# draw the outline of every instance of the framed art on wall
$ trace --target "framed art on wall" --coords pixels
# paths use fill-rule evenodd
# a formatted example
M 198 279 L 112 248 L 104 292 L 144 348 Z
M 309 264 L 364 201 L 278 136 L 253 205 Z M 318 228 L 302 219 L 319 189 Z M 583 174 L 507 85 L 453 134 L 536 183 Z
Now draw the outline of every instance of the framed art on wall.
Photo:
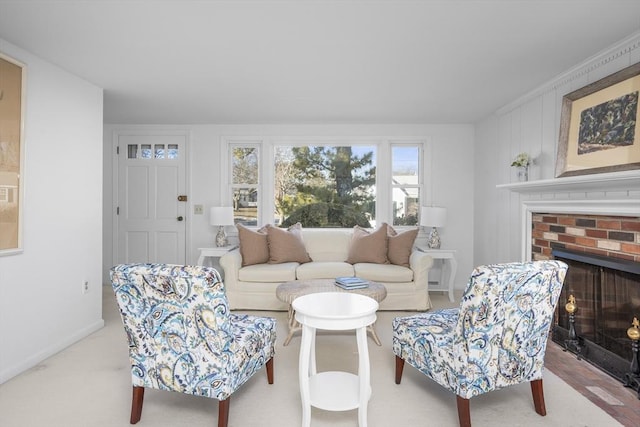
M 23 126 L 24 104 L 25 66 L 12 58 L 0 53 L 0 255 L 6 255 L 18 253 L 22 250 L 22 207 L 23 183 L 22 174 L 24 159 Z
M 556 165 L 556 177 L 619 171 L 640 168 L 640 129 L 638 125 L 640 111 L 638 105 L 640 90 L 640 62 L 568 94 L 563 97 L 557 160 Z

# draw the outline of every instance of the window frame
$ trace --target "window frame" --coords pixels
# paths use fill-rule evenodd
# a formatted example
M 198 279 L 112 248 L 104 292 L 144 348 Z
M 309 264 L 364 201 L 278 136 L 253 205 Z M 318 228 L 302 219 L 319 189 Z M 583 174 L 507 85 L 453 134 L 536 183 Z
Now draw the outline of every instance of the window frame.
M 389 160 L 388 164 L 390 169 L 389 186 L 389 213 L 388 211 L 389 219 L 388 224 L 397 227 L 401 228 L 406 226 L 394 225 L 393 222 L 394 218 L 393 205 L 393 193 L 394 189 L 409 188 L 417 188 L 418 199 L 419 203 L 419 208 L 426 205 L 424 197 L 426 193 L 425 186 L 425 170 L 424 166 L 425 152 L 425 144 L 421 141 L 390 141 L 389 146 Z M 393 147 L 418 147 L 418 180 L 416 184 L 393 184 Z M 418 223 L 415 225 L 419 225 L 420 211 L 418 211 Z
M 275 210 L 274 191 L 274 167 L 267 167 L 274 164 L 275 148 L 279 146 L 348 146 L 367 145 L 376 147 L 376 224 L 384 223 L 393 224 L 393 202 L 392 192 L 394 187 L 392 181 L 392 146 L 418 146 L 420 151 L 418 190 L 420 206 L 425 206 L 429 205 L 427 196 L 432 195 L 431 180 L 431 144 L 428 137 L 402 137 L 392 138 L 379 137 L 274 137 L 269 139 L 260 137 L 222 137 L 221 157 L 220 180 L 221 189 L 220 193 L 223 204 L 228 205 L 232 202 L 233 189 L 239 186 L 232 181 L 232 159 L 231 155 L 233 147 L 257 147 L 259 151 L 259 173 L 257 189 L 258 193 L 258 225 L 262 224 L 273 223 Z M 398 229 L 411 228 L 415 226 L 393 226 Z

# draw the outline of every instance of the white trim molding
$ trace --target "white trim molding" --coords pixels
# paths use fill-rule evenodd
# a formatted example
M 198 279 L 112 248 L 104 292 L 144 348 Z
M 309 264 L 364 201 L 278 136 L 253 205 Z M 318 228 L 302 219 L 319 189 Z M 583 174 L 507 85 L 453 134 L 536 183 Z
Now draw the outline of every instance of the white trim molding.
M 497 185 L 496 189 L 507 189 L 520 195 L 521 231 L 521 261 L 531 260 L 531 252 L 532 232 L 531 227 L 533 214 L 556 213 L 595 215 L 626 216 L 640 217 L 640 170 L 575 176 L 544 180 Z
M 514 192 L 526 194 L 537 193 L 595 192 L 640 190 L 640 170 L 631 170 L 627 171 L 584 175 L 515 183 L 497 185 L 496 188 L 501 189 L 507 189 Z

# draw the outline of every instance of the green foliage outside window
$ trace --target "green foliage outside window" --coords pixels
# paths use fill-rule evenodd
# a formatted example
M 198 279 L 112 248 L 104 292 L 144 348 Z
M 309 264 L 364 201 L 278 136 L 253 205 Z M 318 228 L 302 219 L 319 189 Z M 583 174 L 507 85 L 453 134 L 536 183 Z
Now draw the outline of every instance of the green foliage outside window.
M 365 227 L 371 227 L 370 220 L 375 219 L 375 180 L 374 147 L 341 147 L 306 146 L 304 147 L 277 147 L 275 166 L 275 204 L 280 226 L 287 226 L 300 221 L 304 227 L 351 227 L 358 225 Z

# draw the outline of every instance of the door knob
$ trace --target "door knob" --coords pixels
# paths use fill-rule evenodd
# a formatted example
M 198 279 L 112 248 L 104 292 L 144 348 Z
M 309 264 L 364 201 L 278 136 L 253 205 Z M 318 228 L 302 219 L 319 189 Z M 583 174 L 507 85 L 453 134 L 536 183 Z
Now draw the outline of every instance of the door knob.
M 183 219 L 183 216 L 178 216 L 177 219 L 177 221 L 183 221 L 184 217 Z

